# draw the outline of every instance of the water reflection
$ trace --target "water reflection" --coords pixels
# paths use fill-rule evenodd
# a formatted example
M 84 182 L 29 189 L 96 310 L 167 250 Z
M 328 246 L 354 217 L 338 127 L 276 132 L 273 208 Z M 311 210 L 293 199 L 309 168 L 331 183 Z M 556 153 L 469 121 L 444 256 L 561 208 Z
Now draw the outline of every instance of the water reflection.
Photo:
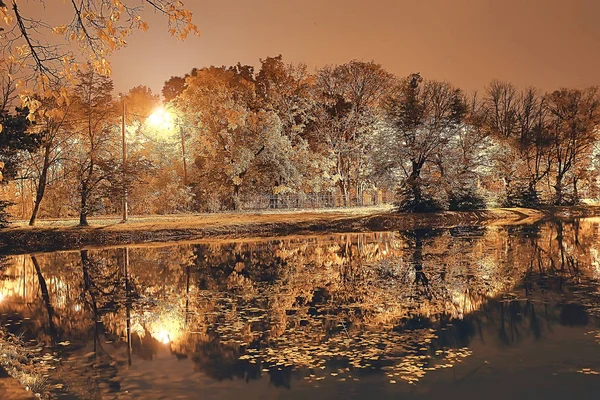
M 523 343 L 551 341 L 555 337 L 581 329 L 581 340 L 595 340 L 600 295 L 596 281 L 600 276 L 598 220 L 588 219 L 569 224 L 556 222 L 533 226 L 456 228 L 452 229 L 341 235 L 307 238 L 94 250 L 8 257 L 2 260 L 3 279 L 0 283 L 2 323 L 9 331 L 40 343 L 60 359 L 50 377 L 54 395 L 87 398 L 109 394 L 147 398 L 167 393 L 189 396 L 219 381 L 237 379 L 241 382 L 267 381 L 274 387 L 311 390 L 329 384 L 349 388 L 363 381 L 391 384 L 421 384 L 422 380 L 444 376 L 440 371 L 462 364 L 474 365 Z M 577 365 L 581 373 L 593 373 L 600 365 Z M 236 397 L 231 382 L 220 395 Z

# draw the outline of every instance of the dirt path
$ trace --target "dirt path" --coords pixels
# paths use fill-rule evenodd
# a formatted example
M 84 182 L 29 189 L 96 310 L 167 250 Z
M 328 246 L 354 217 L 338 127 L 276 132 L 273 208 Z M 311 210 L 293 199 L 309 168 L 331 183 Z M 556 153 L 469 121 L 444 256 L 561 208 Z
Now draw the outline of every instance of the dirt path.
M 35 227 L 30 227 L 19 221 L 9 228 L 0 230 L 0 254 L 15 254 L 124 244 L 217 238 L 269 237 L 296 234 L 381 231 L 413 229 L 423 227 L 448 227 L 460 225 L 499 225 L 532 223 L 545 217 L 549 213 L 528 209 L 498 209 L 463 212 L 448 212 L 429 214 L 404 214 L 392 213 L 390 208 L 363 208 L 305 211 L 182 215 L 166 216 L 133 217 L 125 225 L 116 218 L 105 218 L 91 219 L 90 227 L 78 227 L 75 220 L 43 220 Z

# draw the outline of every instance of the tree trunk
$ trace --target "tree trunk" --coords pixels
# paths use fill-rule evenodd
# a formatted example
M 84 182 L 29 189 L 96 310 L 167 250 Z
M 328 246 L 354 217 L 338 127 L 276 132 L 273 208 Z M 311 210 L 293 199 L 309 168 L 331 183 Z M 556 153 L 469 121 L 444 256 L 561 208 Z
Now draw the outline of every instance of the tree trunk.
M 87 184 L 83 182 L 82 186 L 81 193 L 80 218 L 79 223 L 80 226 L 87 226 L 89 225 L 87 220 L 88 210 L 87 199 L 88 195 Z
M 234 211 L 239 210 L 239 195 L 240 185 L 233 184 L 232 203 L 232 208 Z
M 46 145 L 44 156 L 44 161 L 37 188 L 35 201 L 31 217 L 29 223 L 30 227 L 34 225 L 38 214 L 40 205 L 44 195 L 47 182 L 47 174 L 50 164 L 49 158 L 50 154 L 50 147 Z
M 556 177 L 556 181 L 554 186 L 555 192 L 555 199 L 554 204 L 557 205 L 563 205 L 563 182 L 562 184 L 563 175 L 559 173 Z
M 422 194 L 420 180 L 420 174 L 423 164 L 413 161 L 412 166 L 412 170 L 407 182 L 409 186 L 414 197 L 415 203 L 417 205 L 421 203 L 423 199 Z
M 339 181 L 339 183 L 340 191 L 342 196 L 343 206 L 346 207 L 348 206 L 348 188 L 345 180 L 343 179 Z

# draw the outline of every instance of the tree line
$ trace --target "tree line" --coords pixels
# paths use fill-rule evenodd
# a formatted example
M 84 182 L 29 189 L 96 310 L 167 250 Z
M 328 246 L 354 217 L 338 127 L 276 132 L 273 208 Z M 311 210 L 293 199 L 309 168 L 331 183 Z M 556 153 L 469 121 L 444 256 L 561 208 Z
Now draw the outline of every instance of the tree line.
M 28 110 L 2 108 L 0 161 L 4 163 L 5 182 L 12 180 L 13 192 L 4 187 L 5 197 L 21 195 L 28 186 L 32 194 L 31 225 L 38 215 L 58 217 L 78 215 L 83 226 L 91 213 L 117 214 L 126 192 L 134 214 L 144 214 L 241 209 L 249 196 L 268 194 L 275 198 L 286 195 L 337 194 L 343 205 L 351 205 L 351 200 L 382 191 L 395 192 L 397 210 L 411 212 L 476 209 L 493 206 L 523 206 L 570 205 L 598 197 L 600 97 L 596 86 L 583 89 L 561 88 L 548 94 L 534 88 L 520 89 L 507 82 L 491 81 L 481 93 L 468 93 L 447 82 L 426 79 L 417 73 L 397 78 L 375 62 L 353 61 L 309 71 L 304 64 L 289 64 L 278 56 L 260 60 L 260 68 L 244 65 L 202 68 L 166 81 L 162 91 L 166 108 L 175 116 L 170 126 L 151 125 L 147 118 L 160 103 L 160 98 L 142 85 L 116 98 L 111 80 L 90 68 L 77 71 L 75 82 L 56 89 L 65 93 L 63 97 L 39 95 L 31 102 L 37 108 L 34 119 Z M 121 125 L 125 114 L 127 161 L 122 158 Z

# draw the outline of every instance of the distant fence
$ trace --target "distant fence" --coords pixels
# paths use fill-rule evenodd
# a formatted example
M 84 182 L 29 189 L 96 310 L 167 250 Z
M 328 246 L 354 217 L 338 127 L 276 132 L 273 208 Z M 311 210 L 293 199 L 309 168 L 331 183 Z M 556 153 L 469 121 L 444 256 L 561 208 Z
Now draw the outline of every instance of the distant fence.
M 357 196 L 356 195 L 350 196 L 346 199 L 341 194 L 335 193 L 303 194 L 256 195 L 248 196 L 243 198 L 241 203 L 242 209 L 249 210 L 278 209 L 313 209 L 343 207 L 350 207 L 373 206 L 393 203 L 393 193 L 385 191 L 379 191 L 377 192 L 370 192 Z

